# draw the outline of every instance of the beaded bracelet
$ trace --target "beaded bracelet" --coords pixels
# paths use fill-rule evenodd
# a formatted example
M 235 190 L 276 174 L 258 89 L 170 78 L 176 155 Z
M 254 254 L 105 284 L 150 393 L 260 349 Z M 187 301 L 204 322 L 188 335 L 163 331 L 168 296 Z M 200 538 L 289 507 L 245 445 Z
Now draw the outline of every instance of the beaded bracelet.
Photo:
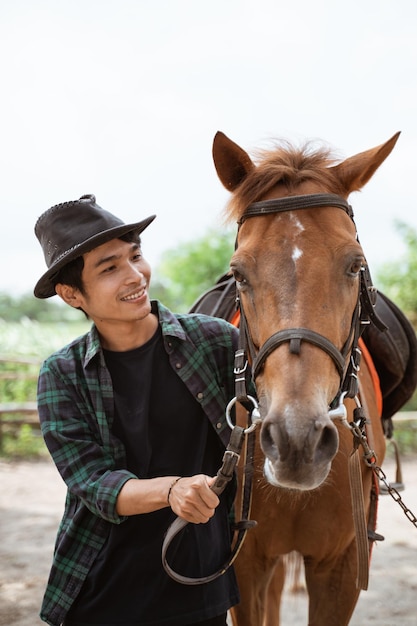
M 173 480 L 170 485 L 169 488 L 167 496 L 167 502 L 169 506 L 170 504 L 170 497 L 172 489 L 174 486 L 182 477 L 180 476 Z

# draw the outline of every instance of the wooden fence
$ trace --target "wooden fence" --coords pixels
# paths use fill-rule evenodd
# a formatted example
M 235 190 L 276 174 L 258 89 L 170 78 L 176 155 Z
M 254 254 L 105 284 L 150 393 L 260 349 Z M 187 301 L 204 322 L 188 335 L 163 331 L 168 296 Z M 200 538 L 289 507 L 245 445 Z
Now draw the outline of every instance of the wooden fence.
M 40 434 L 40 427 L 36 401 L 12 402 L 5 402 L 0 397 L 0 450 L 2 450 L 4 437 L 5 433 L 10 433 L 16 437 L 22 425 L 27 425 Z M 5 381 L 35 381 L 37 380 L 40 363 L 38 359 L 20 359 L 5 357 L 0 357 L 0 385 Z M 8 365 L 19 366 L 19 371 L 6 369 Z
M 3 398 L 0 397 L 0 452 L 2 449 L 5 432 L 17 436 L 21 426 L 28 426 L 34 431 L 40 434 L 40 427 L 36 401 L 16 402 L 3 402 Z M 17 359 L 0 356 L 0 382 L 7 380 L 20 381 L 37 380 L 40 363 L 37 359 Z M 405 422 L 410 422 L 415 431 L 417 420 L 417 412 L 399 412 L 394 417 L 394 423 Z M 23 366 L 17 371 L 8 371 L 1 367 L 3 364 L 9 364 Z

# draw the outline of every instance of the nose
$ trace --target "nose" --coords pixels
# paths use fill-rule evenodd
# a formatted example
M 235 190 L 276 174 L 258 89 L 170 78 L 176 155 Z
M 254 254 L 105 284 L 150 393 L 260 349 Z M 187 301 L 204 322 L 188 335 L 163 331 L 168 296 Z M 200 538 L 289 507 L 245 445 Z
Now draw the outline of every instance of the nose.
M 139 267 L 135 264 L 131 262 L 129 264 L 129 273 L 135 276 L 142 275 L 143 275 Z
M 296 429 L 289 427 L 285 420 L 279 419 L 275 416 L 269 416 L 264 421 L 261 432 L 261 446 L 265 454 L 273 463 L 278 462 L 318 463 L 327 462 L 333 458 L 338 448 L 338 440 L 337 429 L 331 421 L 320 416 L 307 420 Z
M 141 281 L 145 274 L 145 268 L 142 263 L 132 262 L 134 261 L 129 260 L 126 265 L 125 271 L 126 275 L 126 279 L 128 282 L 137 281 L 138 277 Z

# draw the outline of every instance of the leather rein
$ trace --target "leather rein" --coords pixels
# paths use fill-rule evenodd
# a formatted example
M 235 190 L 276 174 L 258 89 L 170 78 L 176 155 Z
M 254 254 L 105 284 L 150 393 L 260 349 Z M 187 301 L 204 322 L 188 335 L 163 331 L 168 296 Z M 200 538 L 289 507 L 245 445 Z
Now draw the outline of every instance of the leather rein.
M 219 570 L 205 577 L 188 577 L 174 571 L 168 563 L 167 558 L 168 549 L 173 539 L 189 523 L 178 516 L 168 529 L 162 547 L 162 563 L 165 570 L 170 577 L 183 584 L 192 585 L 207 583 L 223 575 L 235 560 L 248 530 L 257 524 L 249 519 L 253 473 L 253 461 L 255 441 L 254 429 L 261 419 L 256 400 L 247 394 L 246 385 L 248 370 L 248 352 L 251 360 L 253 381 L 258 376 L 268 356 L 283 343 L 289 342 L 289 348 L 292 353 L 299 354 L 302 341 L 315 345 L 327 353 L 332 359 L 338 371 L 341 381 L 339 392 L 333 401 L 331 407 L 340 407 L 345 397 L 356 398 L 358 391 L 358 376 L 361 352 L 357 344 L 365 325 L 372 322 L 381 330 L 387 328 L 375 312 L 376 290 L 373 286 L 368 268 L 364 266 L 361 270 L 358 298 L 352 318 L 351 331 L 341 351 L 324 336 L 310 329 L 304 328 L 293 328 L 281 330 L 270 336 L 257 352 L 252 341 L 240 298 L 236 296 L 236 304 L 240 311 L 240 324 L 239 345 L 235 355 L 235 396 L 226 408 L 226 419 L 232 431 L 230 441 L 223 458 L 223 463 L 211 488 L 217 495 L 221 494 L 232 479 L 239 459 L 244 440 L 246 437 L 246 456 L 241 513 L 241 520 L 235 524 L 234 529 L 238 534 L 229 559 Z M 352 208 L 345 199 L 338 195 L 325 193 L 294 196 L 257 202 L 248 206 L 238 222 L 239 228 L 248 218 L 294 210 L 328 206 L 342 209 L 354 221 Z M 244 429 L 231 423 L 230 412 L 236 402 L 241 403 L 247 410 L 248 427 Z M 328 412 L 337 418 L 339 409 L 334 408 Z M 350 358 L 346 368 L 346 361 L 350 350 Z

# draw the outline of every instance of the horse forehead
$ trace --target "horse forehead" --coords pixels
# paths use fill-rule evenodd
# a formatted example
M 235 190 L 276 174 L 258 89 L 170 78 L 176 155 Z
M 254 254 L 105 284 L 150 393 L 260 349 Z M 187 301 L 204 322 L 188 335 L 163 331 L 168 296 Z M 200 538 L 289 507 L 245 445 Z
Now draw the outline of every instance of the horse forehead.
M 246 270 L 253 269 L 259 278 L 264 271 L 268 281 L 279 282 L 281 286 L 279 292 L 281 296 L 286 285 L 293 301 L 296 293 L 305 295 L 313 289 L 323 272 L 330 275 L 337 271 L 336 258 L 345 258 L 345 253 L 356 250 L 360 253 L 360 247 L 356 235 L 356 230 L 350 218 L 340 209 L 309 209 L 285 212 L 266 216 L 252 217 L 243 223 L 238 239 L 238 247 L 233 256 L 236 261 L 240 261 Z M 309 275 L 309 280 L 300 292 L 300 278 Z
M 305 230 L 305 227 L 302 222 L 300 218 L 300 214 L 295 212 L 292 212 L 289 214 L 290 222 L 294 230 L 294 235 L 296 236 L 301 233 Z
M 238 239 L 238 243 L 254 249 L 258 252 L 276 249 L 283 245 L 288 250 L 293 243 L 298 249 L 296 257 L 300 256 L 300 250 L 306 253 L 310 250 L 317 251 L 320 247 L 324 250 L 329 247 L 343 248 L 347 244 L 357 241 L 355 224 L 344 212 L 337 208 L 307 208 L 300 210 L 295 210 L 272 214 L 268 216 L 264 215 L 247 219 L 242 226 Z
M 304 211 L 292 211 L 287 213 L 277 214 L 268 217 L 263 216 L 259 219 L 255 217 L 244 223 L 238 240 L 239 248 L 250 251 L 258 257 L 267 256 L 272 252 L 286 255 L 295 260 L 300 259 L 312 244 L 317 245 L 317 237 L 309 237 L 309 233 L 313 234 L 313 230 L 320 233 L 321 229 L 312 224 L 306 224 Z

